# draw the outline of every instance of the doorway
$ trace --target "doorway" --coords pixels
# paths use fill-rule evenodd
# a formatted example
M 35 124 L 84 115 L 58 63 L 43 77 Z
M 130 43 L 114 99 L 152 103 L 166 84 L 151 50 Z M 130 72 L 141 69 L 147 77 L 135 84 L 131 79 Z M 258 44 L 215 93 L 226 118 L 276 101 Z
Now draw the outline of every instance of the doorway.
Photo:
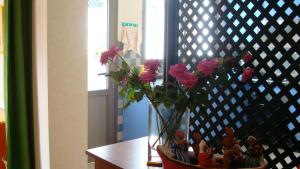
M 88 49 L 87 53 L 88 61 L 88 148 L 92 148 L 102 146 L 107 144 L 107 96 L 108 98 L 107 91 L 108 85 L 107 81 L 107 77 L 98 75 L 107 72 L 107 68 L 105 65 L 101 65 L 99 61 L 99 57 L 103 51 L 107 50 L 108 46 L 108 0 L 88 0 Z

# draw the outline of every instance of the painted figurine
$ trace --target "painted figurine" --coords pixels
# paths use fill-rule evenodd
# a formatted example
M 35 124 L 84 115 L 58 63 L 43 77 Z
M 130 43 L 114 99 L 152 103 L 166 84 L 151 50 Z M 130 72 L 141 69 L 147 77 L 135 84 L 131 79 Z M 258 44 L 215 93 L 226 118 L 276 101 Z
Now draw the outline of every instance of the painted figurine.
M 205 152 L 199 152 L 198 158 L 199 162 L 199 165 L 202 167 L 209 168 L 214 166 L 215 160 L 213 157 L 213 149 L 209 147 L 208 147 L 203 151 Z
M 206 144 L 205 140 L 204 140 L 199 132 L 195 132 L 194 134 L 193 132 L 193 138 L 195 142 L 194 146 L 193 147 L 195 155 L 198 157 L 198 164 L 202 167 L 207 167 L 207 168 L 220 166 L 216 161 L 216 160 L 213 155 L 213 149 Z
M 244 165 L 244 157 L 242 153 L 242 151 L 239 144 L 234 135 L 234 134 L 233 130 L 229 127 L 225 127 L 225 131 L 226 135 L 223 139 L 223 149 L 224 153 L 223 162 L 223 168 L 228 168 L 242 166 Z
M 199 151 L 199 145 L 202 140 L 202 137 L 200 133 L 198 132 L 194 132 L 192 135 L 192 137 L 194 140 L 193 148 L 194 154 L 197 158 L 198 157 Z
M 173 153 L 173 158 L 178 159 L 176 160 L 182 161 L 188 163 L 190 163 L 190 158 L 188 154 L 188 143 L 185 139 L 185 134 L 181 131 L 177 131 L 176 134 L 178 140 L 174 143 L 172 147 Z
M 257 143 L 257 139 L 253 136 L 249 136 L 247 140 L 249 146 L 247 150 L 247 154 L 245 160 L 245 167 L 249 167 L 248 168 L 252 167 L 256 167 L 260 166 L 260 162 L 262 161 L 263 157 L 263 149 L 261 145 Z

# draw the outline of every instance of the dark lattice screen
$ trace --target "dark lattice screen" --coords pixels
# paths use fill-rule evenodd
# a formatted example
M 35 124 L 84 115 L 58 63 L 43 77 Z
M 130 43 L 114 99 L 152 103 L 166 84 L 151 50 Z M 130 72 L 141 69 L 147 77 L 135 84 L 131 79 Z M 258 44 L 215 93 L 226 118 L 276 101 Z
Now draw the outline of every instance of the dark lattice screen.
M 191 114 L 191 131 L 199 130 L 209 143 L 219 147 L 221 138 L 224 132 L 224 127 L 229 125 L 235 130 L 238 138 L 245 141 L 249 134 L 256 136 L 263 145 L 265 152 L 265 158 L 269 161 L 269 168 L 295 168 L 300 162 L 300 78 L 300 43 L 299 39 L 300 29 L 299 24 L 300 0 L 195 0 L 178 0 L 179 5 L 178 42 L 178 51 L 179 61 L 187 64 L 193 69 L 199 58 L 206 57 L 233 55 L 246 49 L 250 51 L 256 59 L 251 63 L 257 72 L 251 82 L 244 84 L 239 82 L 240 75 L 231 74 L 232 83 L 224 88 L 217 86 L 212 88 L 209 99 L 211 103 L 206 114 L 195 113 Z

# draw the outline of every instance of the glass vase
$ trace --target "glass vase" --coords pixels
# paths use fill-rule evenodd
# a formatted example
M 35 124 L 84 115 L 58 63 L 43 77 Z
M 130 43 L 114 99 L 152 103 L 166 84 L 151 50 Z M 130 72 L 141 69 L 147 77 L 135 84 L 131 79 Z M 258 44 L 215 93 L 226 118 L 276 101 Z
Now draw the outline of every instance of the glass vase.
M 149 123 L 148 134 L 148 161 L 157 161 L 157 159 L 160 159 L 157 153 L 156 149 L 157 145 L 162 145 L 167 147 L 171 147 L 174 142 L 175 140 L 176 142 L 176 131 L 180 131 L 184 133 L 185 135 L 185 139 L 188 140 L 189 134 L 189 128 L 190 112 L 187 108 L 185 111 L 181 112 L 176 112 L 175 109 L 169 108 L 167 108 L 163 105 L 157 106 L 159 107 L 154 107 L 150 102 L 149 105 L 149 118 L 148 125 Z

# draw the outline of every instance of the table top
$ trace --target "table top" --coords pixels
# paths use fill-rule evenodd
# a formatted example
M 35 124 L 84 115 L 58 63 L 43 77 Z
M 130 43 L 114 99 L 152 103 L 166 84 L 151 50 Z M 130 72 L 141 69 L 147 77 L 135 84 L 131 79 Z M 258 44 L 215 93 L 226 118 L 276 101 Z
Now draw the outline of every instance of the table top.
M 117 168 L 134 169 L 161 169 L 161 167 L 148 167 L 147 164 L 148 154 L 147 141 L 148 141 L 147 137 L 137 139 L 123 142 L 91 149 L 90 149 L 86 151 L 87 155 L 88 155 L 96 160 L 100 160 L 100 161 L 113 166 Z

